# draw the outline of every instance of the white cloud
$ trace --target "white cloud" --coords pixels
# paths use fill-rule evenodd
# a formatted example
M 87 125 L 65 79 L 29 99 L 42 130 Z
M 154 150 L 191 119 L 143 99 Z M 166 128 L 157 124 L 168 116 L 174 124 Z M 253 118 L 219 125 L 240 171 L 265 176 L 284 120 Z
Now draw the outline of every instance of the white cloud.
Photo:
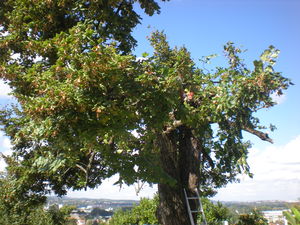
M 271 97 L 274 102 L 278 104 L 281 104 L 286 101 L 286 95 L 285 94 L 279 95 L 277 93 L 273 93 L 272 95 L 271 93 Z
M 148 58 L 146 57 L 137 57 L 136 60 L 136 62 L 142 62 L 148 60 Z
M 129 186 L 125 185 L 123 185 L 121 189 L 119 185 L 112 185 L 118 180 L 118 176 L 114 176 L 111 178 L 103 181 L 103 182 L 100 187 L 97 188 L 93 190 L 89 189 L 86 191 L 69 191 L 67 196 L 69 197 L 82 198 L 80 197 L 91 198 L 97 198 L 112 199 L 133 200 L 138 200 L 142 197 L 152 198 L 153 196 L 157 191 L 157 186 L 151 187 L 147 184 L 144 185 L 142 190 L 141 191 L 138 195 L 136 194 L 134 185 Z
M 240 176 L 241 182 L 239 183 L 230 184 L 225 188 L 220 189 L 218 194 L 213 198 L 218 200 L 235 201 L 271 200 L 296 200 L 300 195 L 300 135 L 283 146 L 274 145 L 263 149 L 251 149 L 249 155 L 249 162 L 251 170 L 254 174 L 254 178 L 252 179 L 245 175 Z M 157 190 L 157 186 L 151 188 L 147 186 L 142 190 L 140 195 L 136 196 L 134 186 L 125 186 L 121 189 L 117 186 L 113 186 L 114 182 L 118 180 L 116 176 L 103 182 L 103 184 L 98 188 L 94 190 L 71 192 L 67 195 L 70 197 L 106 198 L 113 199 L 138 199 L 141 197 L 152 197 Z
M 12 154 L 11 147 L 12 147 L 10 141 L 8 137 L 4 136 L 3 132 L 0 132 L 0 152 L 1 152 L 5 155 L 10 155 Z M 0 171 L 1 171 L 5 170 L 6 164 L 2 158 L 0 158 Z
M 113 185 L 118 179 L 117 175 L 113 177 L 104 181 L 101 186 L 95 189 L 90 189 L 86 191 L 69 191 L 68 196 L 71 197 L 77 197 L 96 198 L 119 199 L 128 199 L 138 200 L 142 197 L 152 198 L 157 191 L 157 186 L 151 187 L 147 184 L 144 185 L 142 190 L 140 191 L 139 195 L 136 194 L 134 185 L 131 186 L 123 185 L 121 189 L 118 185 Z M 8 137 L 4 136 L 4 133 L 0 131 L 0 152 L 6 155 L 11 155 L 12 153 L 11 149 L 12 145 Z M 6 164 L 3 159 L 0 158 L 0 171 L 5 171 Z
M 223 200 L 247 201 L 256 200 L 295 200 L 300 197 L 300 135 L 283 146 L 275 146 L 268 147 L 262 150 L 254 149 L 250 150 L 249 159 L 248 161 L 252 172 L 254 173 L 254 178 L 252 179 L 245 176 L 242 176 L 240 184 L 230 184 L 225 188 L 220 189 L 219 192 L 214 199 Z
M 12 147 L 11 140 L 10 142 L 9 138 L 5 137 L 4 138 L 2 142 L 2 147 L 3 145 L 4 149 L 9 149 L 9 152 Z
M 257 174 L 257 179 L 265 180 L 280 179 L 295 179 L 300 178 L 299 174 L 294 172 L 297 167 L 296 164 L 299 163 L 300 165 L 300 135 L 283 146 L 271 146 L 262 151 L 253 155 L 250 152 L 249 158 L 249 162 L 253 167 L 253 172 Z
M 0 79 L 0 98 L 9 98 L 12 96 L 9 96 L 10 91 L 11 93 L 11 87 L 10 89 L 9 85 L 5 84 L 3 80 Z
M 286 144 L 281 146 L 273 145 L 263 149 L 251 149 L 249 155 L 249 162 L 251 170 L 254 174 L 254 178 L 252 179 L 244 175 L 240 177 L 241 181 L 240 183 L 230 184 L 225 188 L 220 189 L 218 194 L 213 198 L 218 200 L 237 201 L 270 200 L 295 200 L 300 197 L 300 135 L 295 138 Z M 94 190 L 80 191 L 70 191 L 68 194 L 69 197 L 104 198 L 111 199 L 134 199 L 138 200 L 142 197 L 152 197 L 157 191 L 157 186 L 151 187 L 146 184 L 138 196 L 136 195 L 134 186 L 129 186 L 124 185 L 120 190 L 120 186 L 113 185 L 119 177 L 115 176 L 104 181 L 101 186 Z M 6 155 L 11 154 L 11 144 L 9 139 L 4 136 L 3 132 L 0 132 L 0 151 Z M 0 160 L 0 171 L 4 170 L 5 164 L 3 160 Z

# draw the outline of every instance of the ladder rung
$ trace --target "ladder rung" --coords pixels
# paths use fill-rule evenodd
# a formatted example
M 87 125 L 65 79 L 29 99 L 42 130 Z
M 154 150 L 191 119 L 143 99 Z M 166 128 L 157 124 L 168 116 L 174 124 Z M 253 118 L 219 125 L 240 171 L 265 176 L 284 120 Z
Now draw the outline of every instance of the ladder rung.
M 183 189 L 184 191 L 184 195 L 187 205 L 187 209 L 190 219 L 192 225 L 195 225 L 193 215 L 191 214 L 196 213 L 202 213 L 203 221 L 203 225 L 207 225 L 207 224 L 204 212 L 202 206 L 201 199 L 198 192 L 198 189 L 196 189 L 196 192 L 197 196 L 189 197 L 188 197 L 185 189 Z M 195 210 L 191 210 L 190 204 L 189 200 L 198 200 L 199 202 L 199 209 Z
M 195 210 L 191 210 L 191 213 L 198 213 L 202 211 Z
M 193 200 L 198 199 L 200 198 L 196 197 L 188 197 L 189 200 L 195 199 Z

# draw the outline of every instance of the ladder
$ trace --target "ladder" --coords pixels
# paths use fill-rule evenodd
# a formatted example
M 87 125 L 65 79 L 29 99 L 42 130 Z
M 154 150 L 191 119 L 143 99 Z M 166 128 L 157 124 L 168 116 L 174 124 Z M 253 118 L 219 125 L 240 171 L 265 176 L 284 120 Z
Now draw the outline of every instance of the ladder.
M 203 222 L 202 221 L 201 225 L 207 225 L 207 223 L 204 212 L 201 200 L 198 189 L 195 189 L 196 195 L 197 196 L 188 196 L 186 191 L 184 188 L 184 194 L 186 201 L 188 212 L 191 223 L 191 225 L 197 225 L 194 223 L 193 214 L 196 213 L 200 213 L 202 214 L 202 218 Z M 190 200 L 198 200 L 199 202 L 199 208 L 197 209 L 191 209 L 190 202 Z

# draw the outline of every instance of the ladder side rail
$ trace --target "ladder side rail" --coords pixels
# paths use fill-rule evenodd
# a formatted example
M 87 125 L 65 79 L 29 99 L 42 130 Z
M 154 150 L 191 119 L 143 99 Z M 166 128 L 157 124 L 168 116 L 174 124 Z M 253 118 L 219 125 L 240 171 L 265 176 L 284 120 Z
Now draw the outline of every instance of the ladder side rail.
M 184 188 L 184 193 L 185 197 L 188 210 L 189 217 L 190 219 L 191 225 L 195 225 L 191 210 L 188 197 L 185 189 Z
M 200 195 L 199 196 L 199 191 L 200 190 L 196 189 L 196 192 L 199 202 L 200 211 L 202 215 L 203 219 L 203 224 L 206 225 L 207 225 L 207 223 L 205 215 L 203 208 L 203 207 Z

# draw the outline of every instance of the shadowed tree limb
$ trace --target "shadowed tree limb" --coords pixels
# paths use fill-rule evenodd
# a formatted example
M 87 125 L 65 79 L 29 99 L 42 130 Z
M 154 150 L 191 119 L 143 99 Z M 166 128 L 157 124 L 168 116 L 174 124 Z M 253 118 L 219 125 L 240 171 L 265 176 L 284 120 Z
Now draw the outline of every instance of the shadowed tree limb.
M 269 142 L 273 144 L 274 143 L 272 139 L 268 136 L 268 134 L 254 129 L 249 127 L 243 126 L 242 129 L 258 137 L 262 140 Z
M 265 133 L 261 131 L 259 131 L 255 129 L 245 125 L 242 125 L 241 128 L 242 130 L 247 131 L 247 132 L 252 134 L 260 138 L 261 140 L 269 142 L 273 144 L 274 143 L 273 139 L 270 138 L 267 133 Z M 236 124 L 232 122 L 228 122 L 228 124 L 229 124 L 231 128 L 232 127 Z

